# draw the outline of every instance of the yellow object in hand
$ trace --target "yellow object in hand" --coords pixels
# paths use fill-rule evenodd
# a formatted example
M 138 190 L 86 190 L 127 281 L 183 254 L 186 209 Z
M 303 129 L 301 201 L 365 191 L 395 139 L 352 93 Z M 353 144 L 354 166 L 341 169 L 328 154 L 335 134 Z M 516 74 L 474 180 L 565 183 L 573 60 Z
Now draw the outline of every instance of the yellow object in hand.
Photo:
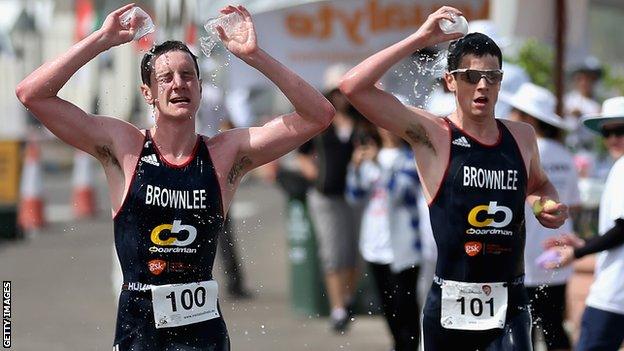
M 543 209 L 549 210 L 556 207 L 559 204 L 555 201 L 550 199 L 546 200 L 542 205 L 542 201 L 541 199 L 534 202 L 532 208 L 533 212 L 535 216 L 539 216 Z

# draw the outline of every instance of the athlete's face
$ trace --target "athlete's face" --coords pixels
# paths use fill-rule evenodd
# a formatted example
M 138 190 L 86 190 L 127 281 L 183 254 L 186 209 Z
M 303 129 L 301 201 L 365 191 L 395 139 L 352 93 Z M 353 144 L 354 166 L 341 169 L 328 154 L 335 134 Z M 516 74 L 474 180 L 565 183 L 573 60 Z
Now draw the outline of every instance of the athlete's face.
M 448 89 L 455 93 L 459 108 L 463 113 L 477 117 L 490 117 L 494 116 L 494 109 L 500 88 L 500 80 L 495 76 L 499 74 L 493 71 L 500 70 L 499 62 L 497 57 L 492 55 L 485 55 L 480 57 L 471 54 L 463 56 L 458 68 L 476 71 L 482 71 L 480 79 L 475 82 L 469 74 L 476 76 L 476 72 L 460 72 L 451 74 L 447 72 L 445 76 Z
M 624 123 L 611 123 L 603 126 L 601 132 L 602 130 L 603 139 L 606 147 L 611 157 L 616 160 L 623 156 L 624 156 Z
M 157 113 L 161 116 L 169 116 L 175 118 L 193 118 L 198 109 L 201 95 L 201 83 L 198 77 L 193 60 L 188 53 L 181 51 L 170 51 L 159 56 L 153 61 L 154 69 L 151 78 L 151 85 L 147 93 L 146 100 L 151 97 Z

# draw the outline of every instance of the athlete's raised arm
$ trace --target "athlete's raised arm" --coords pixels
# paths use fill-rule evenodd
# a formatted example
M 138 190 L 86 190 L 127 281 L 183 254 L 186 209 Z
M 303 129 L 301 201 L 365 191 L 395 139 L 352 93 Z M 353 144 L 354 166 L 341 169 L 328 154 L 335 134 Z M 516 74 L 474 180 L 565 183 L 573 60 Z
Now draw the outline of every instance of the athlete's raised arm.
M 333 118 L 335 111 L 333 107 L 323 95 L 297 75 L 272 57 L 258 46 L 251 16 L 243 6 L 228 6 L 220 12 L 225 14 L 237 12 L 244 18 L 244 25 L 239 27 L 235 33 L 228 37 L 221 27 L 217 27 L 221 38 L 228 50 L 251 66 L 260 71 L 276 85 L 294 106 L 295 112 L 275 118 L 264 125 L 259 127 L 233 129 L 224 133 L 220 136 L 227 143 L 234 142 L 238 152 L 234 166 L 240 174 L 278 158 L 299 146 L 328 127 Z
M 416 32 L 399 42 L 371 56 L 355 67 L 344 76 L 340 88 L 354 106 L 368 119 L 375 124 L 390 131 L 408 141 L 416 150 L 423 149 L 430 151 L 429 154 L 436 154 L 435 140 L 448 135 L 440 120 L 424 110 L 404 105 L 390 93 L 386 92 L 376 85 L 383 75 L 394 65 L 402 59 L 423 48 L 439 43 L 460 38 L 460 33 L 444 34 L 439 27 L 438 22 L 443 19 L 453 20 L 452 14 L 461 15 L 461 12 L 454 8 L 445 6 L 428 16 L 427 20 Z
M 91 115 L 68 101 L 62 99 L 57 95 L 60 90 L 79 69 L 99 54 L 115 46 L 132 41 L 134 34 L 134 28 L 126 29 L 121 26 L 119 16 L 135 4 L 128 4 L 114 11 L 107 16 L 101 28 L 71 47 L 68 51 L 41 66 L 19 83 L 16 89 L 16 94 L 21 102 L 54 134 L 65 142 L 89 153 L 101 160 L 114 156 L 115 148 L 112 142 L 122 140 L 129 133 L 138 133 L 135 127 L 116 118 Z

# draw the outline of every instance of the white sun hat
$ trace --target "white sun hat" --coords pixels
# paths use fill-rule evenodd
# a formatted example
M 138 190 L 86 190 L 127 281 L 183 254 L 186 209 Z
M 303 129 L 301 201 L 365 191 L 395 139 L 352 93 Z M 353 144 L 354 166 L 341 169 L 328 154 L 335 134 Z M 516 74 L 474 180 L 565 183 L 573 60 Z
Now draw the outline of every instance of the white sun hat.
M 574 128 L 567 123 L 558 115 L 554 112 L 556 108 L 556 98 L 550 91 L 540 86 L 528 82 L 522 84 L 518 90 L 513 95 L 501 94 L 500 99 L 517 109 L 541 121 L 558 128 L 569 131 Z
M 588 128 L 595 132 L 600 132 L 602 127 L 606 124 L 611 122 L 624 123 L 624 96 L 620 96 L 605 100 L 602 105 L 601 114 L 587 115 L 582 118 L 582 123 Z

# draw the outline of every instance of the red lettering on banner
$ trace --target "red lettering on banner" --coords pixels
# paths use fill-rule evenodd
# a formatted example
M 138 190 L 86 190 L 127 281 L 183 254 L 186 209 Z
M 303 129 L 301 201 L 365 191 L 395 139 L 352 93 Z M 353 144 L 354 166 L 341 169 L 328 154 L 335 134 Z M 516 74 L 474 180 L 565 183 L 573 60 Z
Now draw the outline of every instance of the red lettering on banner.
M 334 6 L 330 3 L 319 5 L 315 13 L 308 13 L 295 10 L 287 13 L 285 19 L 286 30 L 292 35 L 299 38 L 307 38 L 328 39 L 334 36 L 335 28 L 340 28 L 351 42 L 360 45 L 364 44 L 367 33 L 363 33 L 365 27 L 373 34 L 396 30 L 403 30 L 411 28 L 415 30 L 426 20 L 428 14 L 434 12 L 446 3 L 434 3 L 430 5 L 423 5 L 415 3 L 391 3 L 384 6 L 377 0 L 368 0 L 363 6 L 346 9 L 342 9 Z M 469 2 L 457 2 L 454 6 L 460 10 L 468 20 L 488 18 L 489 12 L 489 0 L 484 0 L 479 8 L 472 7 Z

